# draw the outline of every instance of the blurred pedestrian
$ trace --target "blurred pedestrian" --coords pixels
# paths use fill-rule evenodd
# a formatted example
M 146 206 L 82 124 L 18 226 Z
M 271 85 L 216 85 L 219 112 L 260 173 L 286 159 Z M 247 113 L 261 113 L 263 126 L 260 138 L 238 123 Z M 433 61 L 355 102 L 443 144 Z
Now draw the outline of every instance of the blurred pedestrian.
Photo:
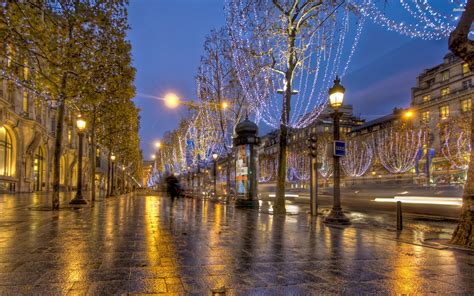
M 166 177 L 165 181 L 167 185 L 167 191 L 170 196 L 172 201 L 174 201 L 175 198 L 179 197 L 180 191 L 180 186 L 179 181 L 175 175 L 173 174 L 169 175 L 171 176 Z

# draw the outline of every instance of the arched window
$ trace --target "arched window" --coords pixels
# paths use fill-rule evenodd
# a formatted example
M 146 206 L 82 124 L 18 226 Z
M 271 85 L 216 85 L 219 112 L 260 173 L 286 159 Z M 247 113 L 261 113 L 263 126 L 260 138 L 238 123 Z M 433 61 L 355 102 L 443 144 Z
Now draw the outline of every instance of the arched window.
M 12 139 L 10 133 L 2 126 L 0 129 L 0 176 L 12 176 L 13 171 L 13 150 Z

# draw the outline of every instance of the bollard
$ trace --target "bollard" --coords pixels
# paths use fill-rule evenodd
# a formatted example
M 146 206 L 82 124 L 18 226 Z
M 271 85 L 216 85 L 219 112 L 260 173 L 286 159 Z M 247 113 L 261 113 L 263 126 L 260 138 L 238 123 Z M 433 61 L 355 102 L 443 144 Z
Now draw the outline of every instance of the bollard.
M 400 231 L 403 229 L 402 214 L 402 205 L 401 201 L 397 201 L 397 210 L 396 208 L 397 214 L 397 230 Z

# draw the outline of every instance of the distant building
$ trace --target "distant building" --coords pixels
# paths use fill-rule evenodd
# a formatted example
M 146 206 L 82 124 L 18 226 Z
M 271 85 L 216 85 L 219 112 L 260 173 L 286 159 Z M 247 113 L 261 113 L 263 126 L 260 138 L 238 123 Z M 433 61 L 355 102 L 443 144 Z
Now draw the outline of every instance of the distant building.
M 415 122 L 416 126 L 425 128 L 429 133 L 427 147 L 434 151 L 434 157 L 432 161 L 432 176 L 433 182 L 439 183 L 450 182 L 453 178 L 458 179 L 465 174 L 464 170 L 453 169 L 452 165 L 446 158 L 442 151 L 445 140 L 444 127 L 455 120 L 469 120 L 471 116 L 472 100 L 474 92 L 473 81 L 474 77 L 474 73 L 470 72 L 468 65 L 462 60 L 450 52 L 444 58 L 443 63 L 424 71 L 417 78 L 417 82 L 416 86 L 412 88 L 412 100 L 411 105 L 415 115 Z

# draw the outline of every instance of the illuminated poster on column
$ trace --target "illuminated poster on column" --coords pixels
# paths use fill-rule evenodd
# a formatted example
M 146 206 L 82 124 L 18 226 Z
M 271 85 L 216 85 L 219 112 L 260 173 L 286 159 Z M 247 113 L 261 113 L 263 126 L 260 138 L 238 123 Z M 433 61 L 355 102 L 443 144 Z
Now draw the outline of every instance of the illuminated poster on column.
M 248 157 L 250 154 L 249 145 L 243 145 L 237 147 L 237 151 L 236 172 L 236 183 L 237 191 L 238 195 L 246 195 L 248 192 L 248 165 L 249 167 Z

